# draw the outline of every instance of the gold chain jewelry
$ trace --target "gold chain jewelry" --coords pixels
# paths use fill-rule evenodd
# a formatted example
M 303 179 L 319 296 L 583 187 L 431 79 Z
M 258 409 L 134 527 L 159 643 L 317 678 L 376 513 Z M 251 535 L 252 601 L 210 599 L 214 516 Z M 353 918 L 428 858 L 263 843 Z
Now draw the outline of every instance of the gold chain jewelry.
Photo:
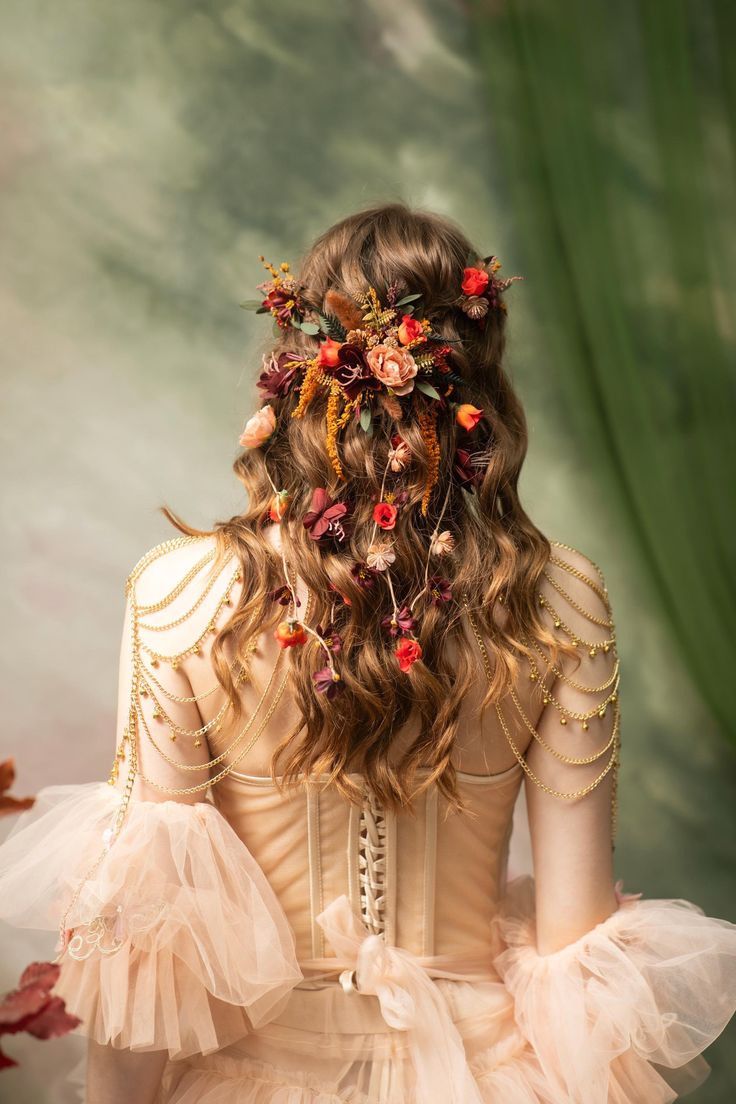
M 550 556 L 549 562 L 561 568 L 587 585 L 590 589 L 594 591 L 607 607 L 609 605 L 608 596 L 608 592 L 603 574 L 599 566 L 592 561 L 590 561 L 592 565 L 596 570 L 600 579 L 600 586 L 579 570 L 560 557 Z M 559 542 L 551 541 L 553 545 L 575 552 L 576 550 Z
M 575 648 L 579 643 L 589 649 L 589 653 L 593 658 L 599 651 L 608 652 L 615 644 L 615 635 L 601 641 L 591 641 L 584 638 L 578 633 L 573 630 L 562 620 L 561 616 L 541 591 L 538 596 L 539 604 L 549 612 L 553 619 L 553 623 L 556 628 L 561 628 L 571 639 L 571 643 Z
M 612 675 L 600 686 L 591 687 L 578 683 L 556 666 L 544 652 L 537 641 L 531 637 L 524 637 L 524 644 L 535 649 L 547 666 L 548 672 L 552 672 L 555 676 L 573 689 L 583 692 L 592 693 L 601 693 L 608 690 L 618 677 L 620 666 L 619 660 L 617 655 Z M 530 677 L 533 682 L 540 678 L 538 668 L 530 656 L 530 666 L 532 670 Z
M 206 585 L 191 607 L 182 615 L 173 621 L 159 625 L 153 625 L 141 623 L 140 628 L 152 632 L 160 632 L 170 630 L 184 623 L 202 604 L 211 591 L 215 583 L 222 574 L 228 564 L 223 564 L 220 571 L 211 575 Z
M 607 629 L 613 629 L 613 623 L 609 616 L 607 619 L 599 618 L 588 611 L 576 602 L 554 578 L 547 571 L 543 571 L 543 575 L 559 594 L 578 612 L 591 622 Z M 610 606 L 606 603 L 607 608 L 610 615 Z
M 526 714 L 513 686 L 509 686 L 509 693 L 524 725 L 537 742 L 560 761 L 570 765 L 587 765 L 599 759 L 610 749 L 610 755 L 604 768 L 589 784 L 576 791 L 559 791 L 547 785 L 534 772 L 519 749 L 510 731 L 499 702 L 494 703 L 499 723 L 515 758 L 528 778 L 543 791 L 556 798 L 572 801 L 581 798 L 596 788 L 608 774 L 612 772 L 611 815 L 611 843 L 614 848 L 618 814 L 617 801 L 617 778 L 620 759 L 620 712 L 617 695 L 610 698 L 614 708 L 612 733 L 606 745 L 591 757 L 569 757 L 551 747 L 539 733 Z M 468 600 L 468 596 L 464 592 L 463 601 L 482 659 L 487 681 L 490 687 L 493 679 L 489 655 Z
M 187 648 L 178 653 L 171 655 L 162 654 L 145 644 L 141 645 L 142 649 L 149 655 L 151 665 L 155 667 L 161 662 L 169 664 L 175 667 L 186 657 L 200 653 L 202 643 L 209 633 L 216 631 L 215 622 L 223 607 L 231 604 L 230 593 L 234 585 L 241 577 L 241 571 L 239 567 L 233 575 L 210 620 L 204 630 L 194 642 Z

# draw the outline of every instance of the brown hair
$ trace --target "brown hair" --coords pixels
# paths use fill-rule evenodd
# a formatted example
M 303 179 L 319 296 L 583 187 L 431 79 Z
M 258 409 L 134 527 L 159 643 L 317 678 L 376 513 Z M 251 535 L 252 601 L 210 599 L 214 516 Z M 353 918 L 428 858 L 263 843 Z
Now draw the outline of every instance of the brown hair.
M 326 774 L 353 800 L 359 795 L 348 774 L 357 763 L 379 798 L 393 807 L 411 806 L 411 796 L 435 781 L 453 804 L 459 804 L 452 758 L 461 700 L 477 675 L 477 661 L 462 628 L 460 601 L 422 607 L 418 634 L 423 658 L 402 674 L 391 651 L 395 644 L 380 622 L 392 608 L 383 578 L 367 594 L 350 574 L 354 561 L 365 561 L 373 511 L 396 424 L 386 409 L 376 415 L 372 438 L 352 421 L 340 435 L 340 455 L 346 482 L 336 479 L 325 445 L 324 400 L 313 401 L 303 418 L 289 417 L 298 400 L 293 387 L 287 396 L 272 401 L 278 426 L 264 449 L 247 449 L 235 459 L 234 470 L 249 496 L 246 511 L 213 526 L 223 557 L 235 552 L 242 562 L 244 586 L 237 608 L 212 645 L 216 672 L 238 715 L 243 710 L 223 650 L 228 637 L 238 646 L 283 616 L 283 608 L 268 598 L 268 591 L 284 582 L 281 565 L 262 529 L 273 494 L 265 464 L 276 487 L 289 490 L 289 505 L 280 525 L 285 558 L 314 594 L 314 624 L 327 624 L 335 589 L 351 600 L 349 606 L 337 600 L 335 618 L 343 643 L 338 663 L 345 690 L 331 701 L 315 691 L 311 673 L 323 665 L 316 639 L 289 651 L 293 692 L 303 720 L 277 747 L 270 769 L 288 784 L 303 774 Z M 498 701 L 518 672 L 518 655 L 529 654 L 527 636 L 550 646 L 554 640 L 543 626 L 537 608 L 537 584 L 550 553 L 549 543 L 522 509 L 516 487 L 528 444 L 524 412 L 502 365 L 505 340 L 505 313 L 491 309 L 484 329 L 455 306 L 472 245 L 458 227 L 442 216 L 392 203 L 370 207 L 343 219 L 320 235 L 303 259 L 298 276 L 307 305 L 321 312 L 329 288 L 355 298 L 372 286 L 384 302 L 390 284 L 398 285 L 400 295 L 421 292 L 425 312 L 452 346 L 451 367 L 466 383 L 473 402 L 485 411 L 479 427 L 491 459 L 473 495 L 452 474 L 459 429 L 450 411 L 440 413 L 436 428 L 441 450 L 439 477 L 425 518 L 420 509 L 429 457 L 417 423 L 402 420 L 401 431 L 413 454 L 400 486 L 410 495 L 392 534 L 396 556 L 391 576 L 399 605 L 422 584 L 430 535 L 449 487 L 443 525 L 455 535 L 456 555 L 442 561 L 456 600 L 465 592 L 490 648 L 494 676 L 485 702 Z M 301 521 L 318 486 L 352 503 L 353 520 L 344 543 L 325 549 L 310 539 Z M 280 332 L 273 349 L 315 356 L 318 339 L 292 327 Z M 419 713 L 419 734 L 399 759 L 389 755 L 393 736 L 415 710 Z M 442 642 L 451 637 L 457 642 L 458 666 L 451 668 Z M 166 508 L 163 513 L 184 533 L 199 533 Z M 418 787 L 415 771 L 428 766 L 427 778 Z

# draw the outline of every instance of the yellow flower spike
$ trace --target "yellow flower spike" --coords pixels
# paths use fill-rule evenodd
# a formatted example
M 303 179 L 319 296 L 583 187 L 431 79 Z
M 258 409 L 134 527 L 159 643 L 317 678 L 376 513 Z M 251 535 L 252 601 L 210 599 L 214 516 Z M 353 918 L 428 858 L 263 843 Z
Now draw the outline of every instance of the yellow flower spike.
M 287 262 L 281 262 L 280 267 L 281 271 L 285 272 L 289 272 L 290 268 L 289 263 Z
M 336 380 L 331 380 L 327 408 L 326 420 L 327 424 L 326 447 L 331 464 L 337 476 L 341 479 L 345 477 L 339 457 L 337 447 L 337 435 L 339 430 L 340 412 L 340 407 L 342 396 L 341 388 Z

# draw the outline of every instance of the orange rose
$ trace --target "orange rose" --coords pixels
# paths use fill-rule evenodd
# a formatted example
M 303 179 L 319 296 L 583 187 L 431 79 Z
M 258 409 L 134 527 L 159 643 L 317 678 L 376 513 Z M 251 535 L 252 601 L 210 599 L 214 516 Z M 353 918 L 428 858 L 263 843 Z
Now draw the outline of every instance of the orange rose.
M 274 412 L 270 405 L 266 405 L 259 410 L 247 421 L 238 443 L 243 447 L 251 448 L 260 446 L 270 437 L 276 427 L 276 420 Z
M 422 648 L 418 641 L 407 637 L 402 637 L 396 647 L 394 653 L 399 663 L 400 668 L 403 672 L 407 672 L 414 663 L 422 657 Z
M 283 648 L 304 644 L 307 639 L 307 633 L 302 623 L 298 621 L 290 621 L 286 620 L 279 623 L 273 634 L 279 645 Z
M 366 360 L 371 371 L 378 380 L 398 395 L 405 395 L 412 391 L 414 386 L 414 377 L 417 373 L 416 363 L 412 355 L 404 349 L 378 344 L 368 351 L 366 355 Z
M 467 431 L 472 431 L 478 423 L 483 414 L 483 408 L 478 408 L 471 404 L 466 403 L 458 406 L 456 412 L 456 421 L 461 427 Z
M 320 345 L 318 356 L 318 362 L 321 367 L 332 368 L 338 367 L 339 359 L 339 351 L 343 343 L 335 341 L 331 338 L 327 337 Z
M 469 267 L 464 269 L 464 278 L 462 282 L 462 290 L 466 295 L 473 296 L 482 295 L 488 284 L 489 280 L 489 276 L 487 272 L 481 269 Z
M 398 511 L 394 505 L 384 502 L 379 502 L 374 506 L 373 515 L 373 519 L 381 529 L 385 530 L 394 529 Z
M 398 337 L 400 342 L 404 345 L 408 345 L 424 335 L 424 330 L 420 321 L 408 314 L 404 314 L 400 325 L 398 329 Z

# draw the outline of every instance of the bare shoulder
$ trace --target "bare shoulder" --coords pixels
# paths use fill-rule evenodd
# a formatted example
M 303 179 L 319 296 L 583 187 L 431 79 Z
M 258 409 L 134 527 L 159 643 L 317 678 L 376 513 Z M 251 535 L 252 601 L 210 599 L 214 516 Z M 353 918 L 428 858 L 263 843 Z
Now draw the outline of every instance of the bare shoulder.
M 228 562 L 234 562 L 234 554 L 216 534 L 204 534 L 190 537 L 183 535 L 159 543 L 148 550 L 140 557 L 126 578 L 126 591 L 134 593 L 138 604 L 146 606 L 164 601 L 174 590 L 186 587 L 197 580 L 204 582 L 215 570 L 220 569 Z

